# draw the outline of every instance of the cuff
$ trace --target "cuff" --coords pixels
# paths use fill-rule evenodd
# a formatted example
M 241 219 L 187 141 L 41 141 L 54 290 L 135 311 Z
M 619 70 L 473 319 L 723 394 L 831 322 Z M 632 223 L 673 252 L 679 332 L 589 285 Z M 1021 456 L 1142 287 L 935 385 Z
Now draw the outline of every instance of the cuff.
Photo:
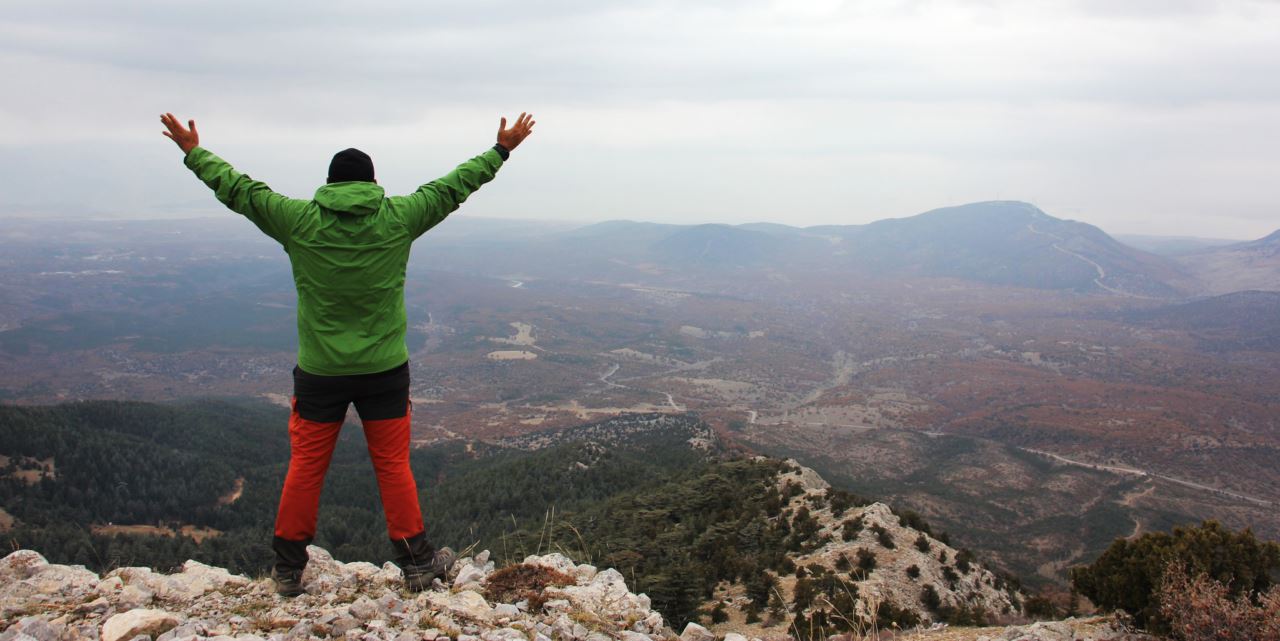
M 503 161 L 505 161 L 509 158 L 510 152 L 507 148 L 500 144 L 495 144 L 492 149 L 499 154 Z

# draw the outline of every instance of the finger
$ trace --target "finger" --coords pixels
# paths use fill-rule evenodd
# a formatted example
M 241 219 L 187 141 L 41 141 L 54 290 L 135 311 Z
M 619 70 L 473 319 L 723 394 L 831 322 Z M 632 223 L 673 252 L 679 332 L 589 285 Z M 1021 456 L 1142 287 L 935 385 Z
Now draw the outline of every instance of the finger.
M 499 133 L 500 133 L 506 129 L 506 127 L 507 121 L 505 117 L 501 117 L 500 122 L 500 126 Z
M 173 139 L 173 135 L 170 132 L 166 131 L 162 131 L 163 135 L 170 138 L 171 139 Z
M 194 119 L 190 119 L 188 122 L 190 131 L 194 136 L 196 133 L 196 125 Z
M 530 116 L 525 112 L 521 112 L 520 119 L 522 126 L 527 122 Z

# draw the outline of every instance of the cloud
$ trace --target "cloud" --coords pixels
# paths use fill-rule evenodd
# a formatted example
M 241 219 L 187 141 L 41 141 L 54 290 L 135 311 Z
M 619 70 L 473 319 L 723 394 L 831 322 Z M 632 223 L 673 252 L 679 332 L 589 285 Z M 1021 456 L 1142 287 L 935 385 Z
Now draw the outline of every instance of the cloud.
M 1261 235 L 1276 205 L 1265 179 L 1280 167 L 1280 39 L 1280 4 L 1270 2 L 879 1 L 513 2 L 111 3 L 63 0 L 4 7 L 0 24 L 0 62 L 8 71 L 6 102 L 0 106 L 0 163 L 15 170 L 0 180 L 4 193 L 20 192 L 41 162 L 24 162 L 44 146 L 118 148 L 111 184 L 89 192 L 69 183 L 62 197 L 98 207 L 154 211 L 163 203 L 199 198 L 199 185 L 156 185 L 164 160 L 137 150 L 162 143 L 155 120 L 161 110 L 199 118 L 209 145 L 299 194 L 313 187 L 315 157 L 354 143 L 378 150 L 380 172 L 406 188 L 484 147 L 499 114 L 534 110 L 541 124 L 498 191 L 467 205 L 494 209 L 494 214 L 589 218 L 615 214 L 647 219 L 787 219 L 814 224 L 908 214 L 965 199 L 1020 196 L 1120 231 L 1134 231 L 1156 216 L 1179 221 L 1171 233 L 1220 233 L 1223 220 L 1239 235 Z

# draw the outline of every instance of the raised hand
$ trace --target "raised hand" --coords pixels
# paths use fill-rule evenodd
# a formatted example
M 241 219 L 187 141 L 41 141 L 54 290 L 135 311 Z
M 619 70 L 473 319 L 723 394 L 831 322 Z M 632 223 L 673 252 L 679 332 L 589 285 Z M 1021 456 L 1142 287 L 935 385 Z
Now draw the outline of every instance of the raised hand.
M 174 141 L 184 153 L 188 153 L 199 145 L 199 137 L 194 119 L 188 121 L 189 129 L 183 127 L 176 117 L 169 112 L 160 116 L 161 121 L 169 130 L 161 133 Z
M 501 118 L 500 126 L 497 136 L 497 142 L 508 150 L 514 150 L 530 133 L 535 122 L 532 118 L 532 115 L 522 112 L 511 128 L 507 130 L 507 121 L 505 117 Z

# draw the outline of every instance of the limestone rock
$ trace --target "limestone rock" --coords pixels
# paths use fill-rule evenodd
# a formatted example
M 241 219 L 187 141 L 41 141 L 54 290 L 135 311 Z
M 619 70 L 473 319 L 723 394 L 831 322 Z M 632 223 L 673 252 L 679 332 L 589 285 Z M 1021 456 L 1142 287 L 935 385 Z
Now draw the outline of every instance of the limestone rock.
M 474 565 L 466 565 L 460 569 L 452 584 L 455 589 L 478 589 L 486 577 L 482 568 Z
M 165 611 L 152 609 L 135 609 L 110 617 L 102 627 L 102 641 L 128 641 L 140 635 L 154 636 L 159 635 L 178 625 L 180 618 L 173 614 Z
M 468 619 L 478 621 L 489 621 L 493 616 L 493 609 L 480 593 L 472 591 L 461 591 L 457 593 L 425 592 L 425 598 L 430 605 L 448 613 Z
M 680 641 L 716 641 L 716 636 L 704 627 L 696 623 L 689 622 L 680 636 Z
M 12 552 L 0 560 L 0 578 L 6 581 L 27 579 L 32 576 L 40 568 L 49 564 L 41 554 L 32 550 L 23 549 Z
M 34 639 L 34 641 L 58 641 L 64 632 L 64 626 L 46 621 L 43 617 L 34 616 L 23 618 L 8 628 L 0 637 L 0 641 L 24 641 Z

